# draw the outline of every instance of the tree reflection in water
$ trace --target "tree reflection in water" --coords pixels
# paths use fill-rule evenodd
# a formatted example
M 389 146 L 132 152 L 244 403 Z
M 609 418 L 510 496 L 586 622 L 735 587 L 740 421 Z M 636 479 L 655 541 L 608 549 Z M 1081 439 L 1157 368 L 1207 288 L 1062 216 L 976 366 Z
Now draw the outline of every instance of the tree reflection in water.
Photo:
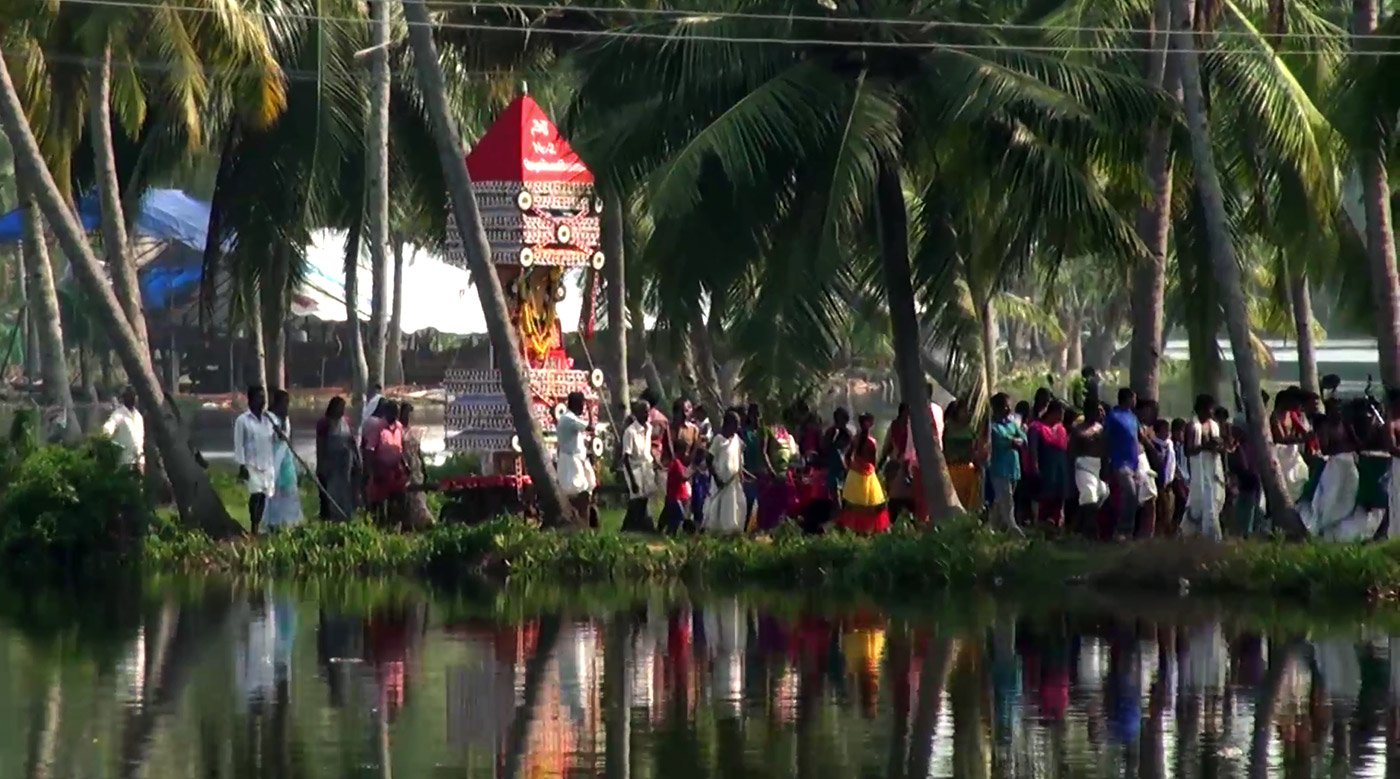
M 1211 604 L 1177 601 L 1168 610 L 1137 603 L 1066 608 L 995 603 L 972 597 L 881 608 L 776 594 L 692 595 L 683 592 L 431 593 L 406 583 L 249 586 L 200 581 L 149 587 L 118 611 L 110 594 L 20 592 L 0 616 L 0 776 L 276 779 L 598 776 L 608 779 L 916 777 L 1144 777 L 1386 776 L 1400 769 L 1400 666 L 1389 662 L 1398 640 L 1361 624 L 1276 612 L 1272 622 Z

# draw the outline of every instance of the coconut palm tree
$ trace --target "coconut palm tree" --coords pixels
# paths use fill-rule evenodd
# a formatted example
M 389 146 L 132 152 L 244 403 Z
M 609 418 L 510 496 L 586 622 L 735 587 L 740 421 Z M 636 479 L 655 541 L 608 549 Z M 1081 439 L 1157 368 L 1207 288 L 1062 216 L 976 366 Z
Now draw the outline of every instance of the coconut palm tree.
M 365 145 L 368 188 L 366 200 L 367 219 L 365 239 L 368 243 L 372 275 L 372 297 L 368 365 L 370 382 L 383 385 L 385 376 L 388 313 L 392 305 L 389 295 L 390 261 L 389 246 L 389 156 L 390 134 L 389 111 L 391 79 L 389 67 L 390 0 L 371 0 L 369 4 L 370 18 L 370 61 L 369 106 Z
M 1071 224 L 1085 235 L 1081 240 L 1136 257 L 1142 247 L 1085 166 L 1093 159 L 1110 165 L 1134 155 L 1140 170 L 1142 129 L 1163 111 L 1163 101 L 1132 78 L 1015 49 L 1033 33 L 1001 27 L 984 9 L 958 11 L 930 2 L 912 7 L 873 3 L 859 10 L 869 23 L 734 18 L 718 8 L 708 15 L 663 17 L 634 27 L 661 39 L 609 39 L 580 51 L 577 117 L 595 157 L 645 183 L 645 196 L 657 225 L 647 248 L 671 259 L 657 270 L 663 298 L 689 306 L 753 277 L 769 281 L 752 306 L 754 323 L 786 347 L 834 352 L 832 335 L 841 328 L 843 290 L 874 278 L 889 310 L 901 389 L 906 398 L 923 399 L 925 382 L 916 298 L 937 310 L 959 251 L 947 238 L 976 219 L 960 201 L 971 182 L 993 182 L 1006 200 L 1024 205 L 1011 219 L 1026 240 L 1062 238 Z M 913 406 L 916 448 L 928 479 L 924 490 L 935 514 L 956 504 L 925 403 Z M 753 37 L 838 41 L 836 46 L 746 46 L 727 39 Z M 782 2 L 744 2 L 728 10 L 783 12 Z M 920 27 L 876 23 L 895 12 L 930 23 Z M 853 264 L 850 246 L 869 247 L 868 264 Z M 718 73 L 695 62 L 728 62 Z M 921 194 L 914 212 L 907 189 Z M 1132 143 L 1121 140 L 1122 129 L 1137 134 Z
M 82 435 L 82 428 L 76 415 L 64 345 L 63 328 L 58 297 L 48 252 L 47 237 L 40 212 L 31 193 L 31 188 L 27 182 L 20 185 L 21 207 L 24 211 L 24 234 L 21 254 L 33 326 L 37 332 L 38 362 L 43 383 L 42 398 L 45 405 L 59 408 L 65 423 L 65 438 L 71 441 Z
M 258 307 L 263 326 L 265 366 L 260 370 L 274 386 L 284 384 L 286 347 L 284 323 L 291 292 L 305 278 L 305 249 L 314 230 L 324 226 L 348 227 L 360 218 L 364 202 L 366 84 L 355 55 L 368 44 L 364 25 L 335 23 L 336 18 L 364 19 L 364 8 L 357 3 L 301 1 L 290 5 L 259 0 L 252 6 L 266 21 L 270 58 L 289 74 L 283 110 L 270 122 L 249 100 L 230 88 L 212 107 L 209 135 L 219 153 L 203 272 L 205 305 L 212 301 L 215 278 L 232 278 L 233 311 L 246 314 Z M 358 314 L 350 313 L 352 356 L 358 353 Z M 347 267 L 347 288 L 358 281 Z M 347 305 L 353 307 L 356 297 L 347 293 Z M 355 398 L 363 398 L 363 387 L 356 386 Z
M 1216 283 L 1220 292 L 1245 411 L 1245 426 L 1271 517 L 1288 532 L 1305 536 L 1307 532 L 1288 498 L 1279 464 L 1273 449 L 1267 413 L 1262 401 L 1260 368 L 1252 343 L 1241 275 L 1228 225 L 1226 200 L 1215 164 L 1215 156 L 1203 91 L 1191 0 L 1175 0 L 1172 47 L 1182 55 L 1181 68 L 1184 107 L 1190 135 L 1195 186 L 1199 194 L 1205 232 Z
M 508 311 L 500 282 L 490 259 L 489 247 L 466 162 L 458 127 L 449 105 L 448 94 L 432 33 L 430 16 L 422 0 L 403 0 L 404 13 L 408 23 L 415 72 L 431 124 L 435 141 L 470 272 L 479 295 L 505 395 L 521 447 L 521 452 L 546 524 L 558 526 L 578 519 L 571 517 L 543 439 L 540 425 L 534 417 L 523 356 Z
M 4 57 L 0 59 L 0 124 L 15 151 L 17 169 L 31 185 L 33 194 L 68 257 L 79 280 L 93 300 L 97 312 L 137 394 L 171 480 L 181 518 L 188 525 L 202 528 L 219 537 L 239 530 L 210 484 L 207 474 L 197 465 L 188 441 L 164 395 L 149 358 L 125 314 L 66 199 L 61 194 L 28 121 Z
M 262 20 L 237 5 L 217 14 L 189 12 L 182 5 L 155 0 L 118 7 L 59 2 L 36 12 L 30 21 L 33 37 L 53 47 L 86 55 L 86 70 L 53 64 L 54 80 L 64 79 L 75 95 L 86 91 L 86 129 L 94 160 L 93 172 L 102 212 L 101 229 L 104 250 L 116 294 L 139 342 L 149 349 L 136 269 L 127 235 L 129 218 L 124 210 L 140 200 L 140 185 L 122 193 L 113 120 L 115 116 L 128 138 L 140 135 L 149 113 L 158 114 L 165 120 L 164 134 L 181 136 L 190 150 L 200 148 L 204 134 L 204 111 L 210 100 L 211 79 L 206 69 L 241 72 L 246 110 L 263 124 L 273 119 L 283 106 L 283 77 L 271 55 Z M 82 117 L 74 114 L 58 136 L 74 138 L 83 130 Z
M 605 308 L 609 339 L 608 351 L 611 363 L 608 370 L 611 400 L 615 408 L 630 408 L 630 379 L 628 371 L 627 316 L 627 279 L 624 228 L 624 200 L 617 195 L 615 188 L 606 188 L 603 195 L 604 211 L 602 216 L 601 235 L 606 262 L 603 271 L 603 280 L 606 298 Z M 644 327 L 644 323 L 632 323 L 636 327 Z
M 1391 213 L 1391 192 L 1385 158 L 1392 141 L 1394 118 L 1375 112 L 1364 133 L 1353 134 L 1352 145 L 1362 186 L 1366 241 L 1370 260 L 1372 293 L 1376 312 L 1376 328 L 1382 381 L 1388 387 L 1400 387 L 1400 277 L 1397 273 L 1397 257 Z M 1353 4 L 1352 30 L 1355 42 L 1353 58 L 1363 63 L 1373 58 L 1365 56 L 1374 46 L 1368 39 L 1377 33 L 1382 6 L 1375 0 L 1355 0 Z

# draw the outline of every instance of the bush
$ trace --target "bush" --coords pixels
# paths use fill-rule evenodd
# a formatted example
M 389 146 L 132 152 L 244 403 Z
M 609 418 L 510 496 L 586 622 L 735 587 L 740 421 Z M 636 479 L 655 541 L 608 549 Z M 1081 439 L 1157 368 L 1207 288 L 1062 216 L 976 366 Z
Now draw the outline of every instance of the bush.
M 439 465 L 429 465 L 425 468 L 427 480 L 431 482 L 437 482 L 447 479 L 482 475 L 483 471 L 482 461 L 480 455 L 474 452 L 455 452 L 450 455 Z
M 0 498 L 0 554 L 9 564 L 55 564 L 74 572 L 101 555 L 121 556 L 130 551 L 143 531 L 147 513 L 139 476 L 118 462 L 119 449 L 105 440 L 91 440 L 75 448 L 52 446 L 38 448 L 12 467 Z

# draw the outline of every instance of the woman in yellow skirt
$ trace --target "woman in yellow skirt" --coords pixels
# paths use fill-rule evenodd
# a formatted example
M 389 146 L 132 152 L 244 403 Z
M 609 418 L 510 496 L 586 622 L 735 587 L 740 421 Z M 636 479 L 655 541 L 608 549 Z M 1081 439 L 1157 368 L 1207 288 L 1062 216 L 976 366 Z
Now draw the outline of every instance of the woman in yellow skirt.
M 838 519 L 838 525 L 853 532 L 864 534 L 887 532 L 890 524 L 886 495 L 876 472 L 878 448 L 872 433 L 874 416 L 866 412 L 859 417 L 859 431 L 847 449 L 845 457 L 848 470 L 842 495 L 843 507 Z

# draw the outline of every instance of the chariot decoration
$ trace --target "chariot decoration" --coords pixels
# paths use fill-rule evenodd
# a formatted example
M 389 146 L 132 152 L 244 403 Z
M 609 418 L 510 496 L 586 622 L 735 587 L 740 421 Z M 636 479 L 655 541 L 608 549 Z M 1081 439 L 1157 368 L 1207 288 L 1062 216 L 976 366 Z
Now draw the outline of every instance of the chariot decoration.
M 566 353 L 557 307 L 565 296 L 565 273 L 571 269 L 601 269 L 606 260 L 600 248 L 601 200 L 595 190 L 594 178 L 538 104 L 526 94 L 509 104 L 465 159 L 474 185 L 494 267 L 504 292 L 516 340 L 528 367 L 528 386 L 534 411 L 551 451 L 556 447 L 555 428 L 569 392 L 583 392 L 587 418 L 597 419 L 602 371 L 577 369 Z M 519 486 L 525 484 L 519 444 L 501 383 L 495 352 L 490 369 L 449 369 L 445 376 L 447 450 L 479 453 L 493 484 L 500 482 Z M 447 261 L 462 268 L 468 267 L 455 218 L 448 212 Z M 604 443 L 597 438 L 589 443 L 599 455 Z

